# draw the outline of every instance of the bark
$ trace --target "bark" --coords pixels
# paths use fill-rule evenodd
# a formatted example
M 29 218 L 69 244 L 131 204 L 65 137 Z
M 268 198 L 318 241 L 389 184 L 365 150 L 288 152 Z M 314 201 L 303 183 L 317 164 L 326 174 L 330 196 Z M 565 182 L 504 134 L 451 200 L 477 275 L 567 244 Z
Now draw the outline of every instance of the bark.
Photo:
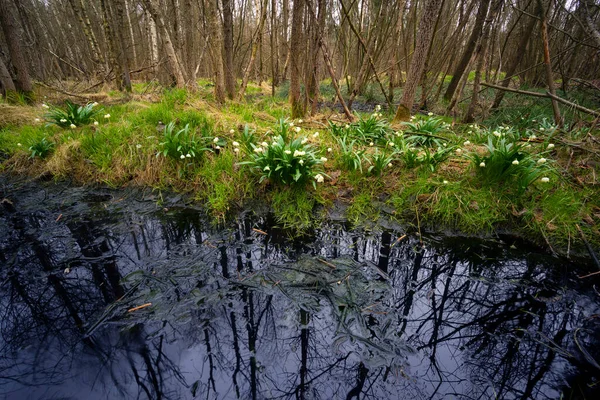
M 394 119 L 396 121 L 401 121 L 408 120 L 411 114 L 418 84 L 422 75 L 426 60 L 427 54 L 431 45 L 434 32 L 434 28 L 443 0 L 428 0 L 419 23 L 419 32 L 417 36 L 417 41 L 411 62 L 402 98 Z
M 556 92 L 555 88 L 551 61 L 549 49 L 549 44 L 546 13 L 543 6 L 542 0 L 538 0 L 538 4 L 542 21 L 541 25 L 542 43 L 543 45 L 544 59 L 548 89 L 551 96 L 554 118 L 557 127 L 562 125 L 562 121 L 558 104 L 555 98 L 556 96 Z
M 215 100 L 219 103 L 223 103 L 226 97 L 223 58 L 222 52 L 223 42 L 221 34 L 221 28 L 217 11 L 217 0 L 207 0 L 205 3 L 205 7 L 206 17 L 208 18 L 209 42 L 213 67 L 214 83 L 214 92 Z
M 12 97 L 12 93 L 16 92 L 16 88 L 11 76 L 5 64 L 0 57 L 0 91 L 5 98 L 9 99 Z
M 450 83 L 444 95 L 444 100 L 450 101 L 456 90 L 462 77 L 468 66 L 480 37 L 487 14 L 491 0 L 484 0 L 480 2 L 473 30 L 469 38 L 466 49 L 464 51 L 462 57 L 455 70 Z
M 100 52 L 97 40 L 92 29 L 90 20 L 88 15 L 81 0 L 68 0 L 75 15 L 79 21 L 84 34 L 89 44 L 92 51 L 93 59 L 95 62 L 104 63 L 104 60 Z
M 130 72 L 129 46 L 126 45 L 125 34 L 126 19 L 124 15 L 125 11 L 125 0 L 115 0 L 116 19 L 118 23 L 117 32 L 120 48 L 119 54 L 120 58 L 120 76 L 117 77 L 117 84 L 120 90 L 124 90 L 128 92 L 132 91 Z
M 476 51 L 478 61 L 474 81 L 471 102 L 464 119 L 465 123 L 473 122 L 476 109 L 479 103 L 479 94 L 481 77 L 487 54 L 488 42 L 495 18 L 502 8 L 503 0 L 495 0 L 486 22 L 483 35 Z
M 306 96 L 306 103 L 305 108 L 311 115 L 315 115 L 317 111 L 319 94 L 319 42 L 322 36 L 325 24 L 326 0 L 318 0 L 318 15 L 314 16 L 314 8 L 309 0 L 308 4 L 311 11 L 311 16 L 313 20 L 312 26 L 314 26 L 307 59 Z
M 268 0 L 264 0 L 261 4 L 261 11 L 259 23 L 256 31 L 253 36 L 251 52 L 250 58 L 242 80 L 242 84 L 238 93 L 238 99 L 242 100 L 249 80 L 250 74 L 255 62 L 260 43 L 260 38 L 263 32 L 264 27 L 267 16 L 267 8 Z
M 13 81 L 17 91 L 24 95 L 28 102 L 33 101 L 34 94 L 32 84 L 20 40 L 20 33 L 15 23 L 16 20 L 13 11 L 13 6 L 10 0 L 0 0 L 0 23 L 7 45 L 13 67 L 16 73 L 16 77 Z
M 505 72 L 505 79 L 499 84 L 504 87 L 508 87 L 512 78 L 516 71 L 518 66 L 521 62 L 526 52 L 527 45 L 537 22 L 536 18 L 530 18 L 530 22 L 526 25 L 516 49 L 515 57 L 512 59 Z M 493 102 L 492 109 L 499 107 L 506 91 L 498 91 Z
M 300 77 L 301 79 L 300 63 L 302 56 L 304 39 L 302 33 L 302 27 L 304 18 L 305 0 L 295 0 L 293 4 L 292 15 L 292 19 L 290 51 L 290 87 L 289 92 L 292 118 L 298 118 L 302 116 L 304 112 L 301 100 L 301 92 Z
M 272 77 L 271 92 L 273 98 L 275 95 L 275 89 L 279 82 L 278 76 L 279 64 L 279 59 L 277 56 L 277 28 L 276 24 L 277 6 L 277 0 L 271 0 L 271 15 L 270 26 L 271 32 L 270 36 L 271 58 L 271 79 Z
M 186 82 L 181 65 L 174 48 L 169 32 L 166 27 L 162 16 L 153 0 L 143 0 L 143 4 L 148 12 L 150 13 L 157 28 L 161 35 L 167 57 L 168 63 L 175 80 L 176 86 L 182 88 L 186 86 Z
M 228 98 L 233 99 L 236 91 L 236 81 L 234 71 L 234 47 L 233 24 L 233 12 L 232 8 L 234 3 L 232 0 L 222 0 L 223 14 L 223 29 L 224 51 L 223 59 L 225 78 L 225 87 Z

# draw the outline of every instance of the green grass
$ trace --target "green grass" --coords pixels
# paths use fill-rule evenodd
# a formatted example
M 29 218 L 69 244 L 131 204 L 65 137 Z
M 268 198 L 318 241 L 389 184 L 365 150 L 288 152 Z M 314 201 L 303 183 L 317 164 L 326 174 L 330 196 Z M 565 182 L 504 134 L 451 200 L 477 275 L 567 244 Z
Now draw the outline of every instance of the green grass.
M 598 152 L 598 146 L 587 137 L 592 127 L 585 118 L 579 121 L 578 129 L 571 132 L 555 131 L 549 102 L 525 100 L 507 95 L 503 109 L 471 127 L 445 117 L 421 115 L 410 126 L 391 128 L 385 116 L 374 118 L 371 110 L 349 127 L 341 120 L 329 128 L 322 116 L 299 123 L 302 136 L 315 152 L 324 181 L 313 187 L 314 175 L 295 189 L 285 182 L 275 185 L 273 179 L 262 181 L 244 162 L 250 161 L 254 149 L 241 127 L 247 125 L 255 147 L 267 142 L 271 146 L 274 135 L 282 129 L 276 120 L 289 117 L 287 98 L 262 94 L 263 89 L 253 84 L 249 101 L 229 101 L 217 107 L 210 103 L 212 88 L 209 81 L 200 81 L 198 91 L 194 93 L 176 89 L 165 90 L 157 102 L 150 103 L 132 95 L 133 101 L 102 106 L 110 119 L 100 118 L 99 124 L 67 129 L 35 123 L 35 118 L 42 118 L 45 110 L 22 105 L 24 119 L 0 131 L 0 170 L 35 176 L 45 173 L 80 183 L 102 182 L 115 187 L 132 184 L 191 193 L 217 221 L 222 221 L 253 200 L 271 205 L 278 224 L 292 232 L 302 233 L 314 227 L 323 214 L 314 210 L 326 210 L 338 201 L 347 205 L 346 217 L 354 226 L 376 221 L 391 209 L 395 218 L 405 225 L 436 230 L 444 229 L 476 234 L 492 234 L 498 230 L 510 230 L 544 243 L 548 240 L 558 252 L 581 244 L 576 229 L 577 223 L 595 245 L 600 245 L 598 230 L 600 195 L 596 181 L 597 170 L 581 164 L 593 158 L 592 153 L 576 152 L 566 171 L 571 149 L 559 141 L 582 141 L 581 146 Z M 197 135 L 219 138 L 201 158 L 180 160 L 156 156 L 164 139 L 164 131 L 159 123 L 174 123 L 174 133 L 188 126 Z M 525 158 L 530 157 L 534 167 L 550 168 L 523 186 L 513 175 L 515 154 L 498 143 L 503 138 L 518 147 L 520 166 L 526 167 Z M 56 144 L 46 159 L 29 159 L 31 144 L 40 142 L 44 138 Z M 507 155 L 497 160 L 486 146 L 490 137 L 495 141 L 493 153 L 504 151 Z M 332 94 L 331 81 L 321 82 L 323 98 Z M 471 161 L 477 157 L 486 162 L 487 174 Z M 137 84 L 133 91 L 158 90 L 146 84 Z M 380 96 L 378 85 L 372 88 L 371 96 Z M 285 84 L 278 88 L 279 96 L 287 89 Z M 276 169 L 280 161 L 274 160 L 270 167 Z M 541 182 L 541 176 L 549 176 L 549 182 Z M 505 132 L 505 136 L 493 135 L 494 131 Z M 494 93 L 486 93 L 489 101 Z M 543 157 L 547 163 L 536 162 Z M 496 164 L 499 174 L 491 168 Z

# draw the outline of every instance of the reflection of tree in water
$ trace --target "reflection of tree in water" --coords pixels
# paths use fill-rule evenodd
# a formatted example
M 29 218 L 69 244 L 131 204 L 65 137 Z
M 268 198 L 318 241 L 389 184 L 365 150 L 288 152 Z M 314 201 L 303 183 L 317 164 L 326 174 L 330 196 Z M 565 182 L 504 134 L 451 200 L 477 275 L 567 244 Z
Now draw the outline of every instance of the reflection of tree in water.
M 229 229 L 207 230 L 198 213 L 188 210 L 148 213 L 121 211 L 111 214 L 97 211 L 78 218 L 65 207 L 63 221 L 56 221 L 55 213 L 21 212 L 3 214 L 0 259 L 6 267 L 1 271 L 0 302 L 2 306 L 0 383 L 19 393 L 31 393 L 26 384 L 54 387 L 56 393 L 76 393 L 81 387 L 101 398 L 105 389 L 115 397 L 170 398 L 301 398 L 440 398 L 452 394 L 461 398 L 557 398 L 568 370 L 569 381 L 583 388 L 599 375 L 574 344 L 573 333 L 582 326 L 580 346 L 591 350 L 597 342 L 597 328 L 588 317 L 598 312 L 598 300 L 565 288 L 563 276 L 551 276 L 553 267 L 534 255 L 511 260 L 504 247 L 486 248 L 473 243 L 444 248 L 431 240 L 424 246 L 412 239 L 399 240 L 395 232 L 383 232 L 380 236 L 348 231 L 333 223 L 316 232 L 315 243 L 294 244 L 252 228 L 272 233 L 260 220 L 242 219 Z M 151 307 L 129 314 L 126 309 L 151 301 Z M 578 368 L 592 377 L 582 382 Z

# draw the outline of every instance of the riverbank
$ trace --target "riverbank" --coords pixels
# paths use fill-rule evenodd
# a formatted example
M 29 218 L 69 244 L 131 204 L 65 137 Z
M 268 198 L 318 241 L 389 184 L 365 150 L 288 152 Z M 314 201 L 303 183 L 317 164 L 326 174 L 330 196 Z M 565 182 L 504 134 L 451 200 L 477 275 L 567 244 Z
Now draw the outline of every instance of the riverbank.
M 525 111 L 479 124 L 464 125 L 431 112 L 416 116 L 410 123 L 390 126 L 393 110 L 383 110 L 373 104 L 370 112 L 358 115 L 353 123 L 328 110 L 308 120 L 287 120 L 287 105 L 281 99 L 258 95 L 252 103 L 229 103 L 219 108 L 204 94 L 173 90 L 160 95 L 135 95 L 127 101 L 110 97 L 100 98 L 87 124 L 63 123 L 48 116 L 63 105 L 57 101 L 35 107 L 2 106 L 12 117 L 0 132 L 1 171 L 41 179 L 69 180 L 80 185 L 100 184 L 116 187 L 131 185 L 153 188 L 160 203 L 160 193 L 166 190 L 186 193 L 208 210 L 217 222 L 254 203 L 272 208 L 278 223 L 293 232 L 304 232 L 332 214 L 357 226 L 381 219 L 391 219 L 412 230 L 447 230 L 484 236 L 510 231 L 562 254 L 586 252 L 579 228 L 595 250 L 600 247 L 600 195 L 597 182 L 598 140 L 591 124 L 581 123 L 572 130 L 554 126 L 545 115 Z

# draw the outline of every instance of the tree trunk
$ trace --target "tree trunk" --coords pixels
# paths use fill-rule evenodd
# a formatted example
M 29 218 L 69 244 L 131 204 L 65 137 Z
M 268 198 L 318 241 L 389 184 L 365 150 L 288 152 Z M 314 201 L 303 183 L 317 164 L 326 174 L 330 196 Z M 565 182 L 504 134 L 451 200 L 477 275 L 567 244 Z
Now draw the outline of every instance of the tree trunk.
M 17 91 L 15 85 L 6 66 L 0 57 L 0 92 L 5 99 L 11 100 L 13 95 Z
M 411 62 L 401 101 L 395 116 L 394 121 L 401 121 L 408 120 L 411 114 L 417 87 L 421 78 L 425 64 L 428 51 L 431 45 L 434 32 L 434 28 L 443 0 L 428 0 L 425 6 L 419 25 L 419 32 L 417 36 L 417 41 Z
M 491 0 L 484 0 L 480 2 L 473 30 L 467 44 L 467 46 L 460 61 L 455 70 L 450 83 L 444 95 L 444 100 L 449 101 L 451 100 L 467 67 L 470 61 L 478 41 L 479 41 L 485 20 Z
M 232 0 L 222 0 L 223 14 L 223 29 L 224 51 L 223 59 L 225 76 L 225 87 L 228 99 L 233 99 L 236 91 L 236 81 L 234 71 L 234 47 L 233 24 L 233 12 L 232 8 L 234 3 Z
M 473 122 L 474 118 L 475 110 L 479 103 L 479 92 L 482 72 L 485 64 L 487 54 L 488 42 L 494 21 L 497 15 L 501 10 L 504 0 L 495 0 L 486 22 L 482 37 L 477 49 L 476 53 L 478 61 L 474 80 L 472 97 L 470 105 L 464 119 L 465 123 Z
M 552 96 L 552 104 L 555 123 L 558 127 L 562 125 L 562 121 L 558 104 L 554 97 L 556 97 L 556 93 L 551 62 L 549 48 L 549 44 L 547 24 L 547 16 L 543 6 L 542 0 L 538 0 L 538 3 L 540 11 L 540 16 L 542 21 L 541 25 L 542 43 L 543 44 L 544 60 L 547 80 L 548 90 Z
M 125 9 L 125 0 L 114 0 L 115 3 L 116 19 L 118 23 L 116 28 L 120 47 L 119 53 L 120 57 L 121 74 L 117 78 L 117 83 L 120 90 L 124 90 L 128 92 L 132 91 L 130 72 L 130 63 L 128 46 L 126 45 L 125 34 L 126 19 L 124 15 Z
M 186 86 L 186 81 L 172 41 L 169 32 L 166 27 L 160 13 L 153 0 L 143 0 L 143 3 L 147 11 L 149 11 L 156 26 L 161 35 L 171 72 L 174 75 L 176 86 L 182 88 Z
M 12 65 L 16 73 L 16 79 L 13 81 L 17 91 L 23 94 L 28 102 L 32 102 L 34 98 L 33 88 L 22 48 L 19 40 L 20 36 L 18 29 L 15 25 L 16 20 L 13 12 L 11 0 L 0 0 L 0 23 L 8 48 Z
M 523 31 L 521 38 L 517 46 L 515 55 L 505 72 L 505 79 L 499 84 L 504 87 L 508 87 L 512 78 L 516 71 L 518 66 L 521 62 L 526 52 L 527 45 L 537 23 L 537 19 L 530 17 L 530 21 Z M 498 108 L 506 92 L 503 91 L 497 91 L 494 101 L 492 105 L 492 109 Z
M 242 100 L 247 86 L 252 69 L 255 63 L 256 58 L 260 43 L 260 38 L 262 35 L 265 23 L 267 16 L 267 12 L 268 0 L 264 0 L 261 4 L 260 20 L 257 29 L 253 35 L 251 53 L 249 62 L 243 76 L 242 84 L 238 93 L 238 99 Z
M 289 92 L 292 118 L 298 118 L 303 116 L 304 112 L 301 100 L 301 88 L 300 81 L 301 73 L 300 69 L 303 50 L 303 38 L 302 31 L 304 16 L 305 0 L 295 0 L 293 4 L 292 15 L 292 21 L 290 47 L 290 87 Z
M 217 0 L 206 0 L 205 7 L 206 18 L 208 18 L 208 28 L 210 36 L 209 43 L 211 50 L 211 55 L 213 67 L 214 81 L 214 90 L 215 100 L 219 103 L 224 103 L 226 95 L 225 86 L 225 75 L 223 63 L 223 56 L 222 54 L 223 42 L 221 34 L 221 28 L 217 11 Z

